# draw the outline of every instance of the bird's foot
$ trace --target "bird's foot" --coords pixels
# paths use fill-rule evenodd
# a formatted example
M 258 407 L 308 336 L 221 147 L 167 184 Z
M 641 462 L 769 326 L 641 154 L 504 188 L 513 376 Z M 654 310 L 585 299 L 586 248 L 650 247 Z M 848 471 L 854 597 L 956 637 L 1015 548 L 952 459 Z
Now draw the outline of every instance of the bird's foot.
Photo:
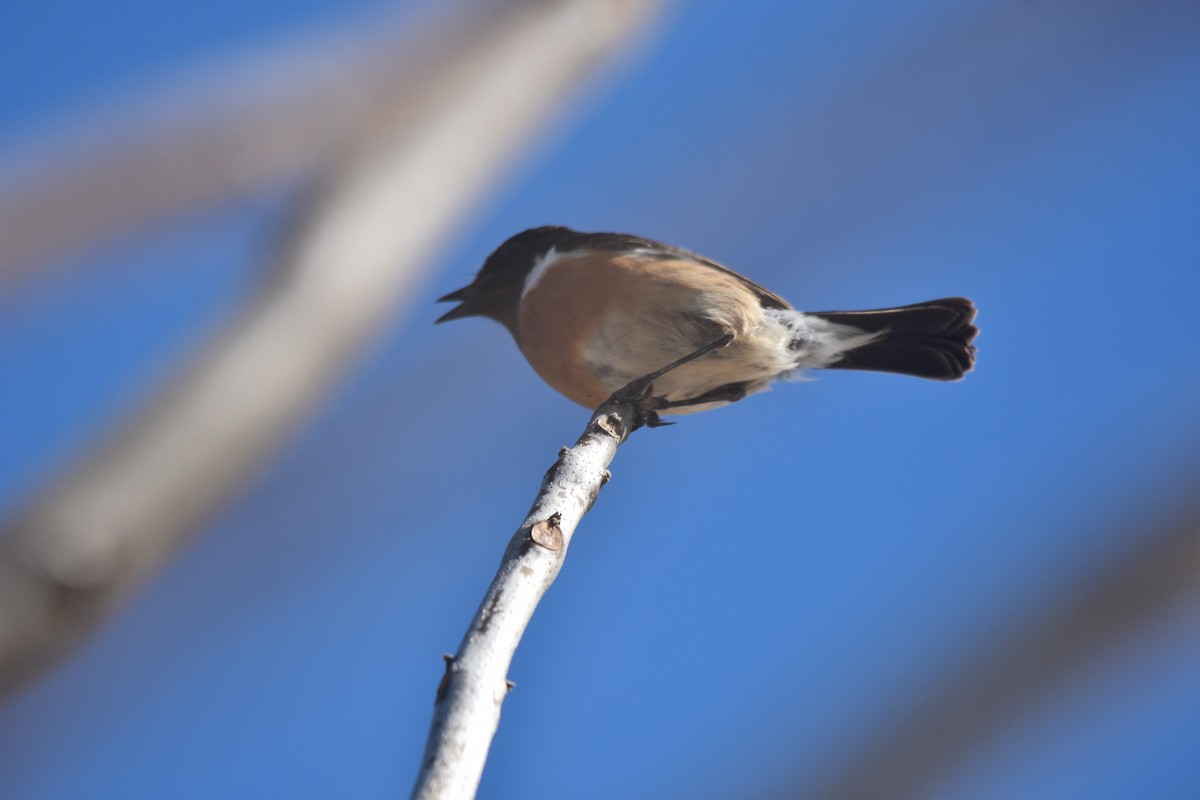
M 658 409 L 664 407 L 666 401 L 662 398 L 653 395 L 653 376 L 646 376 L 634 380 L 612 394 L 605 404 L 614 403 L 628 405 L 633 409 L 634 414 L 630 431 L 643 427 L 655 428 L 675 424 L 661 420 L 658 414 Z

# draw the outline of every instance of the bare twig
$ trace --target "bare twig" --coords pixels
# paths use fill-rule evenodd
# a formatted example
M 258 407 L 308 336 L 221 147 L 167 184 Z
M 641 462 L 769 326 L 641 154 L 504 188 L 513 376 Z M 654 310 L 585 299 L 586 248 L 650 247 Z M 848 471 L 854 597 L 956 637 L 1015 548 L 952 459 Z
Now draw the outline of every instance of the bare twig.
M 524 630 L 541 598 L 558 574 L 576 527 L 609 477 L 607 467 L 631 431 L 636 411 L 628 401 L 611 399 L 597 409 L 575 446 L 561 450 L 559 458 L 547 473 L 529 514 L 507 546 L 497 573 L 453 658 L 447 656 L 446 673 L 436 695 L 433 723 L 413 796 L 415 800 L 465 800 L 474 797 L 500 716 L 501 705 L 511 686 L 506 675 Z
M 488 14 L 486 23 L 441 42 L 436 69 L 406 78 L 422 87 L 420 109 L 385 109 L 366 122 L 324 182 L 274 267 L 272 281 L 182 371 L 158 399 L 104 449 L 19 515 L 0 543 L 0 691 L 12 689 L 74 644 L 239 486 L 340 373 L 366 338 L 385 321 L 444 236 L 571 90 L 646 21 L 655 4 L 625 0 L 515 0 Z

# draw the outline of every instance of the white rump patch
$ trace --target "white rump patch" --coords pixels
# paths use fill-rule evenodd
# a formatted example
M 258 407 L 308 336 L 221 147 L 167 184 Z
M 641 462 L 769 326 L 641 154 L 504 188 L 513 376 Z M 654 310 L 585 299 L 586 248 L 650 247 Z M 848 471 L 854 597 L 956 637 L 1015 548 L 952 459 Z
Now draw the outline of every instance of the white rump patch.
M 869 333 L 852 326 L 833 323 L 820 317 L 789 310 L 766 309 L 763 318 L 787 329 L 786 346 L 790 353 L 796 372 L 783 376 L 792 380 L 804 378 L 803 370 L 824 368 L 841 360 L 844 353 L 863 346 L 886 335 L 886 331 Z

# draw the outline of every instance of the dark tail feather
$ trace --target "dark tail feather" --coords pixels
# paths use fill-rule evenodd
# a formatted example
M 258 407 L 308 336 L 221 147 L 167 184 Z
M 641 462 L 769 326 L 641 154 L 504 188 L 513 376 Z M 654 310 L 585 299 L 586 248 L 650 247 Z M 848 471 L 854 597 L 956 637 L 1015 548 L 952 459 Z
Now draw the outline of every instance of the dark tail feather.
M 829 365 L 829 369 L 846 369 L 889 372 L 939 380 L 957 380 L 973 368 L 975 349 L 971 342 L 979 331 L 972 323 L 977 312 L 971 301 L 964 298 L 946 298 L 895 308 L 865 311 L 837 312 L 809 312 L 811 316 L 816 316 L 837 324 L 851 326 L 866 332 L 883 332 L 881 336 L 874 341 L 843 354 L 842 360 Z

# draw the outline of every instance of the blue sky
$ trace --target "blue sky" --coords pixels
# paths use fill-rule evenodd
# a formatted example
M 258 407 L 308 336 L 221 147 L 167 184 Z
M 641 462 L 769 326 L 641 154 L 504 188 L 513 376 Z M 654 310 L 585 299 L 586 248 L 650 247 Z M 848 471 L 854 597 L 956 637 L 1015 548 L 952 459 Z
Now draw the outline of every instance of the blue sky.
M 521 228 L 548 223 L 634 232 L 697 250 L 751 276 L 803 308 L 870 308 L 962 293 L 980 306 L 979 369 L 958 385 L 836 372 L 635 437 L 618 454 L 613 479 L 578 532 L 565 568 L 528 630 L 480 794 L 484 797 L 815 797 L 955 677 L 1138 552 L 1194 493 L 1200 457 L 1200 341 L 1193 304 L 1200 291 L 1200 8 L 1187 1 L 857 3 L 698 3 L 676 6 L 643 49 L 587 95 L 465 225 L 430 278 L 319 411 L 254 482 L 96 638 L 0 711 L 0 796 L 22 798 L 393 797 L 408 791 L 422 749 L 443 652 L 453 650 L 556 448 L 576 437 L 588 414 L 541 385 L 500 327 L 480 319 L 434 328 L 435 297 L 464 283 L 495 245 Z M 285 188 L 209 210 L 62 264 L 0 296 L 0 369 L 8 425 L 0 440 L 0 508 L 10 510 L 137 401 L 244 296 L 293 198 Z M 1194 743 L 1200 736 L 1200 609 L 1193 596 L 1105 649 L 1008 717 L 920 793 L 927 798 L 1184 798 L 1200 794 Z M 0 56 L 0 142 L 13 142 L 232 52 L 382 12 L 382 3 L 216 3 L 176 8 L 118 0 L 106 4 L 18 3 Z

